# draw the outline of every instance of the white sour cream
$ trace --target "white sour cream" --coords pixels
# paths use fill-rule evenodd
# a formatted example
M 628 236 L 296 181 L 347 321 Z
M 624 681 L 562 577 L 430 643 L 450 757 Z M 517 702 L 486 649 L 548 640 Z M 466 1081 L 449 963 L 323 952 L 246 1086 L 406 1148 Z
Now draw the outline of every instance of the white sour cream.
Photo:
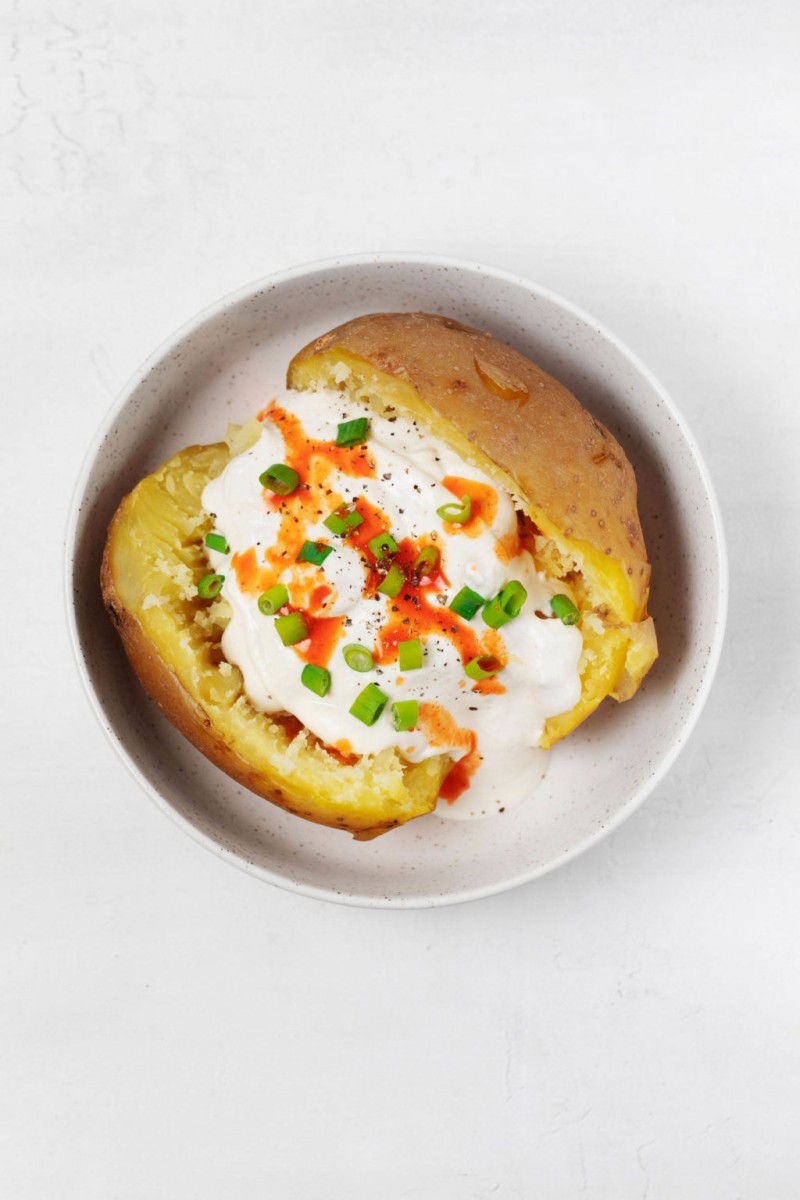
M 332 449 L 339 423 L 365 416 L 365 408 L 333 392 L 282 394 L 268 410 L 258 442 L 236 458 L 203 491 L 203 505 L 230 546 L 228 554 L 207 551 L 213 570 L 225 575 L 224 593 L 234 613 L 222 640 L 225 657 L 241 669 L 248 697 L 264 712 L 290 712 L 321 741 L 344 753 L 373 754 L 392 746 L 413 763 L 444 753 L 470 764 L 469 787 L 454 805 L 439 804 L 443 816 L 482 816 L 509 806 L 530 795 L 544 772 L 538 744 L 546 718 L 572 709 L 581 694 L 578 664 L 583 644 L 579 629 L 535 615 L 550 612 L 549 597 L 560 588 L 536 571 L 532 557 L 518 546 L 516 513 L 510 497 L 448 447 L 405 418 L 370 415 L 369 441 L 359 451 L 363 474 L 349 474 L 337 464 L 347 458 Z M 442 622 L 457 631 L 453 638 L 435 629 L 419 633 L 425 647 L 423 668 L 401 673 L 397 662 L 379 664 L 367 674 L 347 667 L 342 647 L 355 642 L 380 651 L 388 622 L 398 622 L 397 602 L 367 587 L 369 553 L 326 529 L 323 519 L 343 504 L 381 513 L 397 542 L 436 543 L 445 577 L 419 589 L 408 636 L 417 636 L 412 620 Z M 285 583 L 292 607 L 301 609 L 327 626 L 331 688 L 320 698 L 300 683 L 307 645 L 284 647 L 270 618 L 258 611 L 259 581 Z M 509 580 L 520 580 L 528 594 L 521 615 L 491 632 L 479 613 L 467 622 L 446 605 L 465 584 L 488 600 Z M 270 501 L 258 478 L 272 464 L 291 462 L 298 431 L 321 445 L 309 461 L 306 498 Z M 484 515 L 463 528 L 445 523 L 435 510 L 458 501 L 454 477 L 477 485 L 477 494 L 489 496 Z M 465 675 L 462 656 L 471 639 L 480 642 L 478 653 L 500 652 L 507 665 L 496 675 L 498 690 L 485 692 Z M 352 704 L 368 683 L 375 683 L 391 700 L 375 724 L 369 727 L 348 712 Z M 391 715 L 391 701 L 416 699 L 425 717 L 412 732 L 396 732 Z M 321 566 L 295 562 L 297 541 L 324 542 L 334 548 Z M 240 566 L 250 549 L 250 566 L 268 573 L 254 581 Z M 281 545 L 291 545 L 285 560 L 279 557 Z

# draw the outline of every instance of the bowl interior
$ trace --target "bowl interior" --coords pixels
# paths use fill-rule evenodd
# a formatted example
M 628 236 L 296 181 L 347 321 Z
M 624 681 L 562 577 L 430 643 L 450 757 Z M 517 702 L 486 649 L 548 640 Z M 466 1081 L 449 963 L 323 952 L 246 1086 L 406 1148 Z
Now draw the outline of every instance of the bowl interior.
M 692 439 L 658 385 L 614 339 L 564 302 L 520 280 L 467 263 L 379 257 L 310 267 L 255 285 L 200 317 L 158 352 L 119 401 L 98 441 L 79 494 L 67 549 L 73 634 L 82 674 L 105 729 L 146 790 L 191 833 L 207 845 L 270 881 L 311 894 L 369 904 L 431 904 L 491 893 L 539 875 L 595 840 L 637 804 L 667 768 L 697 715 L 715 666 L 724 618 L 724 553 L 716 507 Z M 487 330 L 535 359 L 570 388 L 618 436 L 637 472 L 640 514 L 653 569 L 651 608 L 659 636 L 660 658 L 633 703 L 605 706 L 552 754 L 544 783 L 527 807 L 482 821 L 444 821 L 432 815 L 366 844 L 292 817 L 246 792 L 205 760 L 163 719 L 138 686 L 101 604 L 98 575 L 106 528 L 119 499 L 144 475 L 186 444 L 218 440 L 229 421 L 249 418 L 281 386 L 291 354 L 318 333 L 365 311 L 418 309 L 440 312 Z

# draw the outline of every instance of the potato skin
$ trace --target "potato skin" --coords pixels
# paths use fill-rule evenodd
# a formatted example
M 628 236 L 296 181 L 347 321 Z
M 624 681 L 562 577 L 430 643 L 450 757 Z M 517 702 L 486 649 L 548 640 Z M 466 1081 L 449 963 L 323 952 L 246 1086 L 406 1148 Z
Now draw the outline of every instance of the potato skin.
M 297 813 L 280 791 L 263 778 L 227 744 L 210 716 L 181 683 L 176 674 L 161 657 L 136 616 L 125 607 L 117 592 L 110 548 L 113 543 L 113 534 L 107 543 L 101 570 L 101 584 L 104 603 L 121 639 L 127 656 L 144 690 L 173 725 L 212 762 L 243 786 L 276 804 Z M 312 814 L 304 812 L 298 814 L 313 819 Z M 117 514 L 122 521 L 125 515 Z
M 622 568 L 630 593 L 630 611 L 621 615 L 628 620 L 641 620 L 646 614 L 650 571 L 637 509 L 636 477 L 624 451 L 610 432 L 584 409 L 567 389 L 519 352 L 488 335 L 443 316 L 415 312 L 371 314 L 352 320 L 324 334 L 298 352 L 289 367 L 290 387 L 307 361 L 339 348 L 369 363 L 380 372 L 410 384 L 427 405 L 515 481 L 523 499 L 528 498 L 568 540 L 586 545 Z

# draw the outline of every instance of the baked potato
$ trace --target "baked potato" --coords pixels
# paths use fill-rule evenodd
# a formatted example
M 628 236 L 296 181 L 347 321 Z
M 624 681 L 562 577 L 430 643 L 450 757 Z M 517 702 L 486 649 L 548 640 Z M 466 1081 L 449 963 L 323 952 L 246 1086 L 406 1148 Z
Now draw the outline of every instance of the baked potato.
M 655 634 L 647 610 L 650 571 L 638 516 L 634 473 L 619 443 L 564 387 L 523 356 L 489 336 L 447 318 L 420 313 L 366 315 L 330 331 L 301 350 L 288 366 L 287 387 L 302 393 L 331 389 L 373 412 L 407 415 L 511 496 L 536 569 L 570 595 L 581 614 L 580 697 L 569 711 L 548 716 L 539 743 L 547 749 L 589 716 L 605 697 L 629 700 L 657 656 Z M 204 488 L 261 435 L 257 422 L 230 430 L 227 442 L 186 448 L 137 485 L 121 503 L 109 527 L 101 571 L 102 596 L 142 686 L 172 722 L 208 758 L 244 786 L 296 815 L 367 838 L 431 811 L 454 762 L 446 753 L 411 762 L 393 746 L 372 754 L 347 754 L 314 736 L 291 712 L 261 712 L 246 693 L 242 672 L 223 655 L 222 638 L 232 612 L 224 593 L 199 604 L 196 588 L 210 570 L 204 541 L 215 525 L 202 503 Z

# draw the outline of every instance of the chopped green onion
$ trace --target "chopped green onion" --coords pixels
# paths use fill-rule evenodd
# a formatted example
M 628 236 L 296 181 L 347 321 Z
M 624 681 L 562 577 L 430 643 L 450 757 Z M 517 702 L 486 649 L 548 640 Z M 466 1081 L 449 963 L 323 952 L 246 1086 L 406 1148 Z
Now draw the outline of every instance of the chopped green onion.
M 395 555 L 398 551 L 398 545 L 390 533 L 384 533 L 369 539 L 367 545 L 376 558 L 380 560 Z
M 369 418 L 364 417 L 339 423 L 337 433 L 336 446 L 349 448 L 366 441 L 369 427 Z
M 292 493 L 299 485 L 300 479 L 298 472 L 284 464 L 278 462 L 266 469 L 259 477 L 261 485 L 274 493 L 282 496 L 286 496 Z
M 293 612 L 284 616 L 276 617 L 274 626 L 284 646 L 292 646 L 305 640 L 309 635 L 308 627 L 302 614 L 298 612 Z
M 550 598 L 550 605 L 555 615 L 561 620 L 563 624 L 571 626 L 580 623 L 581 619 L 581 613 L 569 597 L 563 594 L 558 594 Z
M 448 607 L 458 615 L 470 620 L 485 603 L 485 599 L 476 592 L 467 586 L 463 586 L 450 603 Z
M 502 664 L 494 655 L 480 655 L 472 659 L 466 664 L 464 669 L 467 676 L 474 680 L 481 680 L 492 676 L 502 669 Z
M 326 559 L 333 551 L 333 547 L 317 542 L 305 541 L 302 546 L 296 558 L 296 562 L 308 562 L 318 566 L 323 564 Z
M 345 536 L 360 526 L 364 520 L 363 516 L 355 510 L 349 510 L 341 506 L 325 519 L 323 523 L 332 533 L 338 536 Z
M 343 649 L 343 656 L 348 667 L 357 672 L 364 673 L 373 669 L 374 665 L 374 661 L 373 656 L 369 649 L 361 644 L 355 643 L 346 645 Z
M 523 585 L 517 580 L 512 580 L 507 583 L 494 598 L 489 601 L 484 608 L 482 616 L 485 623 L 492 628 L 499 628 L 512 619 L 518 616 L 527 598 L 527 592 Z
M 402 568 L 397 564 L 393 563 L 390 567 L 381 584 L 377 587 L 376 591 L 391 598 L 396 597 L 405 584 L 406 580 L 405 574 Z
M 416 726 L 418 719 L 418 700 L 412 699 L 392 703 L 391 710 L 395 730 L 399 732 L 413 730 Z
M 447 522 L 453 524 L 461 524 L 465 523 L 470 519 L 471 513 L 471 496 L 464 494 L 461 499 L 461 504 L 453 503 L 443 505 L 436 510 L 438 516 Z
M 433 575 L 438 566 L 440 554 L 438 548 L 429 544 L 419 554 L 413 565 L 413 575 L 418 578 Z
M 322 522 L 328 530 L 335 535 L 341 536 L 347 532 L 348 527 L 344 519 L 337 512 L 333 512 Z
M 289 601 L 288 588 L 282 584 L 277 584 L 259 596 L 257 603 L 260 612 L 267 616 L 273 616 Z
M 301 673 L 301 684 L 320 697 L 324 697 L 330 689 L 331 683 L 331 675 L 329 669 L 312 664 L 306 664 Z
M 401 671 L 408 671 L 421 668 L 423 664 L 423 648 L 420 639 L 409 639 L 398 644 L 398 652 L 399 666 Z
M 225 578 L 222 574 L 211 573 L 204 576 L 197 585 L 197 592 L 200 597 L 204 599 L 212 599 L 219 595 Z
M 205 541 L 205 546 L 223 554 L 228 554 L 230 549 L 229 545 L 224 536 L 218 533 L 213 532 L 206 534 Z
M 358 695 L 349 710 L 350 714 L 368 726 L 374 725 L 384 711 L 389 698 L 374 683 L 370 683 Z

